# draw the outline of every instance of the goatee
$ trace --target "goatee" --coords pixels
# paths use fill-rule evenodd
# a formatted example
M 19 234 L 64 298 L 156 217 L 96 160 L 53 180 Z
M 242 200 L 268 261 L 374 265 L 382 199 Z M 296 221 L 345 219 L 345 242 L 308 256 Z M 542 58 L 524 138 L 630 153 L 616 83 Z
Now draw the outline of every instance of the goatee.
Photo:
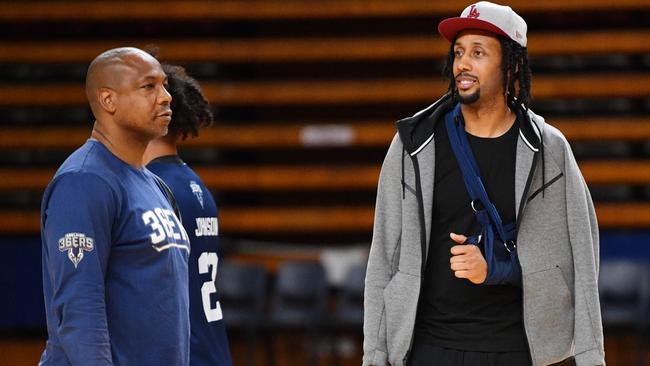
M 479 100 L 480 96 L 480 89 L 478 89 L 473 93 L 469 95 L 464 96 L 457 92 L 460 103 L 468 105 L 468 104 L 472 104 Z

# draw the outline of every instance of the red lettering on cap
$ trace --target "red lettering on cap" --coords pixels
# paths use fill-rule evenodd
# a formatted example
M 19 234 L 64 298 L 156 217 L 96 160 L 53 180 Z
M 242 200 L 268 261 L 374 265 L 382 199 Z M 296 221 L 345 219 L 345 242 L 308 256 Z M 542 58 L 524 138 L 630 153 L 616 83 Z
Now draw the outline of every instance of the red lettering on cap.
M 480 14 L 476 8 L 476 5 L 471 5 L 470 11 L 467 17 L 470 18 L 477 18 L 481 15 Z

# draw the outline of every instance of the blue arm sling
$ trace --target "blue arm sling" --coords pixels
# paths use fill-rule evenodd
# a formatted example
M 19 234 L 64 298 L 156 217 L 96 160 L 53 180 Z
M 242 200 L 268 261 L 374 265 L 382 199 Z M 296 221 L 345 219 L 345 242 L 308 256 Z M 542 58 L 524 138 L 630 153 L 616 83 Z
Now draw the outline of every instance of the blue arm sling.
M 482 242 L 488 269 L 487 277 L 484 284 L 489 285 L 506 284 L 521 287 L 521 268 L 518 261 L 515 241 L 517 233 L 516 222 L 504 224 L 496 208 L 489 199 L 481 178 L 479 169 L 468 141 L 463 119 L 459 103 L 453 109 L 445 115 L 445 122 L 452 149 L 459 165 L 468 194 L 471 200 L 471 206 L 475 213 L 476 218 L 481 227 L 481 234 L 468 237 L 466 244 L 478 245 Z

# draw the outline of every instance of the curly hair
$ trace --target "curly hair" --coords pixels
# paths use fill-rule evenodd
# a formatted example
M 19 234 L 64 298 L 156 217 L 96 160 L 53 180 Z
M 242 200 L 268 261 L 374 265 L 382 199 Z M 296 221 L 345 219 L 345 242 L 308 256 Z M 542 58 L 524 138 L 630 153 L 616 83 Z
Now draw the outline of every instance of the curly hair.
M 531 91 L 531 85 L 532 73 L 529 64 L 527 49 L 510 39 L 499 35 L 497 37 L 501 45 L 502 53 L 502 86 L 508 97 L 508 103 L 514 105 L 515 101 L 523 106 L 527 109 L 532 98 Z M 455 38 L 450 47 L 443 70 L 443 75 L 449 82 L 448 91 L 456 101 L 458 97 L 453 69 L 453 65 L 455 57 L 454 48 Z
M 167 64 L 162 64 L 163 69 L 168 78 L 168 85 L 167 89 L 172 97 L 171 108 L 173 113 L 171 122 L 169 126 L 169 134 L 177 136 L 184 140 L 190 135 L 194 137 L 198 136 L 199 130 L 201 128 L 209 126 L 213 123 L 213 116 L 208 102 L 203 94 L 198 82 L 187 74 L 184 68 L 180 66 Z

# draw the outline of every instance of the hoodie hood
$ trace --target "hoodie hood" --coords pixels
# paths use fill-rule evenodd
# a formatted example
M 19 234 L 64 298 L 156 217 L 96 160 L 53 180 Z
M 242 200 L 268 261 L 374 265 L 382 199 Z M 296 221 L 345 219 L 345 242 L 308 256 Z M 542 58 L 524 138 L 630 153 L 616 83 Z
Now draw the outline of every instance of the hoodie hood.
M 433 140 L 435 127 L 446 113 L 453 108 L 455 104 L 449 94 L 445 95 L 429 106 L 410 117 L 396 121 L 396 127 L 405 152 L 412 156 L 416 155 Z M 531 110 L 522 105 L 516 111 L 515 105 L 511 104 L 511 108 L 521 117 L 523 116 L 520 126 L 520 136 L 529 148 L 535 152 L 543 149 L 542 142 L 542 132 L 545 124 L 544 119 L 536 114 Z
M 445 95 L 428 107 L 407 118 L 402 119 L 396 122 L 396 127 L 404 149 L 409 155 L 414 156 L 424 148 L 433 138 L 434 130 L 435 126 L 444 114 L 453 107 L 449 93 Z
M 434 137 L 435 126 L 443 119 L 444 115 L 454 107 L 456 103 L 448 92 L 433 104 L 410 117 L 396 121 L 396 126 L 403 148 L 402 153 L 401 172 L 402 196 L 405 197 L 404 165 L 404 156 L 407 152 L 413 158 L 432 141 Z M 542 174 L 542 182 L 544 187 L 546 181 L 545 172 L 545 160 L 542 133 L 545 123 L 544 119 L 522 104 L 517 105 L 515 100 L 512 100 L 509 107 L 516 112 L 518 116 L 522 121 L 520 124 L 520 137 L 529 148 L 536 154 L 541 152 Z M 546 190 L 542 189 L 542 198 Z

